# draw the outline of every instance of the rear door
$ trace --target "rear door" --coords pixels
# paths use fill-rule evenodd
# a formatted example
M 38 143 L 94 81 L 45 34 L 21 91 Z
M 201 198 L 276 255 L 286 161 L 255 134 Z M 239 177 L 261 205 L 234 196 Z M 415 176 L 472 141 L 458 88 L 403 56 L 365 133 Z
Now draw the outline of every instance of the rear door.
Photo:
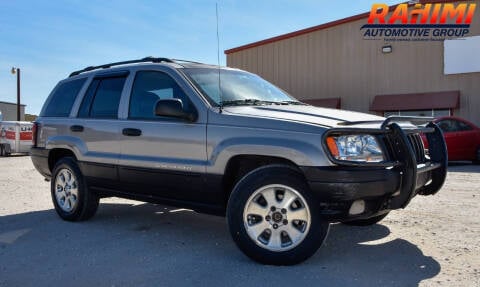
M 154 70 L 137 70 L 132 86 L 128 102 L 128 108 L 125 112 L 124 119 L 120 121 L 121 137 L 120 135 L 121 153 L 119 172 L 119 179 L 123 187 L 131 193 L 167 199 L 211 203 L 219 198 L 203 192 L 205 182 L 205 172 L 207 160 L 206 153 L 206 116 L 205 107 L 198 104 L 198 99 L 192 99 L 192 91 L 179 75 L 174 72 L 159 67 Z M 155 105 L 158 99 L 176 98 L 181 99 L 185 110 L 195 110 L 199 116 L 195 122 L 191 122 L 177 118 L 158 117 L 154 115 Z
M 72 136 L 78 137 L 80 150 L 82 158 L 79 164 L 90 185 L 94 187 L 99 187 L 116 189 L 118 181 L 117 173 L 116 169 L 119 161 L 120 153 L 120 145 L 119 141 L 120 127 L 118 119 L 119 104 L 128 74 L 128 72 L 117 72 L 113 73 L 105 74 L 93 78 L 80 104 L 77 117 L 71 121 L 69 128 Z

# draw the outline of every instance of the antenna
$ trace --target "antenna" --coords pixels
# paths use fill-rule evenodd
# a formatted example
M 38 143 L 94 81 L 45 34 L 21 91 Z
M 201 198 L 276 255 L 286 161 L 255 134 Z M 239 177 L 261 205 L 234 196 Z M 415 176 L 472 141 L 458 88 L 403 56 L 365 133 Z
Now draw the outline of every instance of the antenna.
M 216 1 L 216 22 L 217 50 L 218 71 L 218 88 L 220 105 L 219 106 L 219 113 L 222 113 L 223 108 L 223 104 L 221 86 L 221 78 L 220 59 L 220 55 L 219 36 L 219 26 L 218 21 L 219 23 L 218 10 L 218 4 Z

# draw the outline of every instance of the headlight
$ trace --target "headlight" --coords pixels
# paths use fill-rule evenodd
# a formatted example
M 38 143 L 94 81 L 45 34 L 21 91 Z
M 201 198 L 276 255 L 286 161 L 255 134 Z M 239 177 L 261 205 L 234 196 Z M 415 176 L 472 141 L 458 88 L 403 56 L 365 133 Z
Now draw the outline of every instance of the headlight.
M 367 162 L 381 162 L 385 159 L 377 139 L 373 135 L 358 134 L 354 135 L 344 135 L 328 136 L 326 140 L 327 142 L 327 146 L 331 154 L 335 159 L 344 161 Z

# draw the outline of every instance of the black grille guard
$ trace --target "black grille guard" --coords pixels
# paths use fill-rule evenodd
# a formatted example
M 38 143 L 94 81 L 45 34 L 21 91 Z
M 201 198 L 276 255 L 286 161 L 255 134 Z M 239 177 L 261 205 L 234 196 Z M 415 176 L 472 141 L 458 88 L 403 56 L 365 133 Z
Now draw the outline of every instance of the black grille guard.
M 393 160 L 376 163 L 366 163 L 346 161 L 340 161 L 334 158 L 327 152 L 331 161 L 339 165 L 357 167 L 369 167 L 376 168 L 380 167 L 393 168 L 400 171 L 401 176 L 401 183 L 398 191 L 386 200 L 384 207 L 389 209 L 404 208 L 416 194 L 427 195 L 432 195 L 438 192 L 444 184 L 447 172 L 448 157 L 446 144 L 441 129 L 433 122 L 433 118 L 427 117 L 411 117 L 393 116 L 381 121 L 370 121 L 342 122 L 338 125 L 345 126 L 345 128 L 334 128 L 326 132 L 322 142 L 326 151 L 328 150 L 326 143 L 326 137 L 331 135 L 362 132 L 361 133 L 381 134 L 385 135 L 392 144 Z M 429 148 L 429 159 L 421 164 L 417 163 L 415 152 L 406 135 L 424 133 L 427 139 Z M 374 123 L 379 123 L 381 128 L 355 128 L 354 126 L 362 124 L 371 124 Z M 409 122 L 413 127 L 402 128 L 398 122 Z M 412 123 L 421 123 L 421 126 Z

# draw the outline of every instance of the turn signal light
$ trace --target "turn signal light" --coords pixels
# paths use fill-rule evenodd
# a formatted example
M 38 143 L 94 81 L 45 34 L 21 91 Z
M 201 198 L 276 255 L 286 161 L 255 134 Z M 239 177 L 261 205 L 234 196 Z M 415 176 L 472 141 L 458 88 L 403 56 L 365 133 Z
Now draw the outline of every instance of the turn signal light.
M 327 146 L 329 150 L 332 155 L 332 156 L 337 157 L 339 156 L 339 153 L 337 145 L 335 140 L 334 137 L 330 137 L 332 136 L 328 137 L 327 138 L 326 143 L 327 141 Z

